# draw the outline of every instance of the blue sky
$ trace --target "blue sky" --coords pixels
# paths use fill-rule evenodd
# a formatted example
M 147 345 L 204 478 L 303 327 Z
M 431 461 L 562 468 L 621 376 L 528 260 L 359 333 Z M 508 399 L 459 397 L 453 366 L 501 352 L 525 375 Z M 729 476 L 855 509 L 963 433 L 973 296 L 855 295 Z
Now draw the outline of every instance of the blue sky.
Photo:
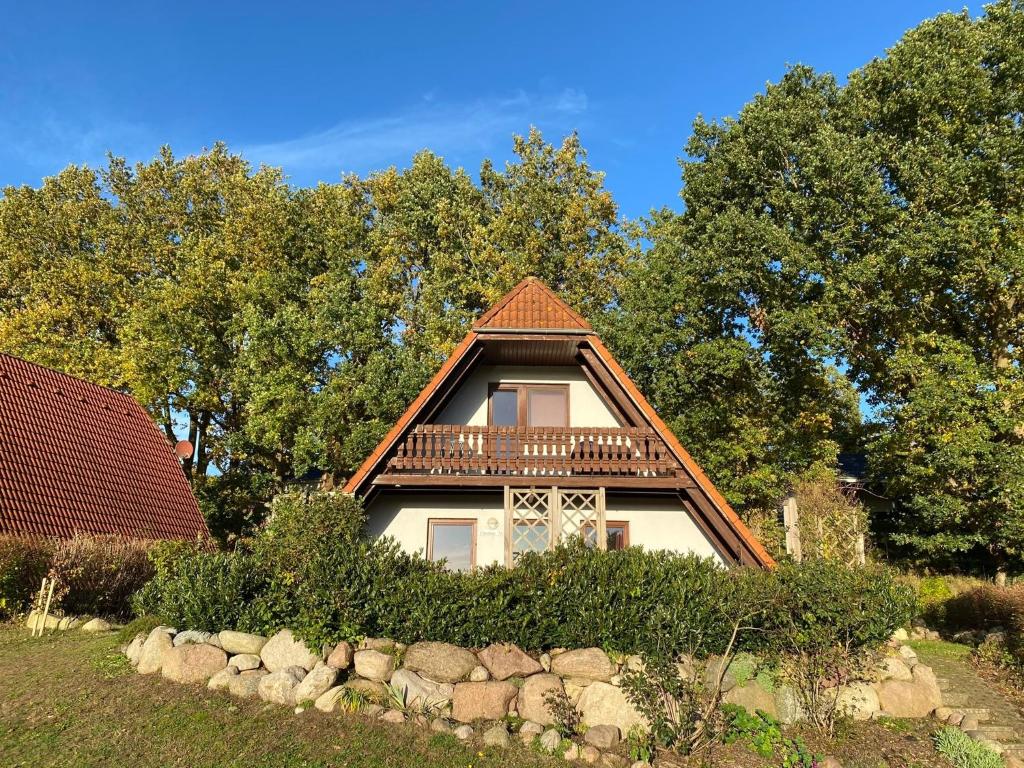
M 896 42 L 905 30 L 942 11 L 962 8 L 951 0 L 832 2 L 631 3 L 561 2 L 374 3 L 309 5 L 301 3 L 16 2 L 5 0 L 0 28 L 0 185 L 33 183 L 71 163 L 100 164 L 108 150 L 136 161 L 150 158 L 164 142 L 185 155 L 222 140 L 253 161 L 282 166 L 295 185 L 337 180 L 344 170 L 362 173 L 392 165 L 405 166 L 416 151 L 427 147 L 475 173 L 482 158 L 508 159 L 512 134 L 538 125 L 552 141 L 575 128 L 627 216 L 665 205 L 679 207 L 679 158 L 695 115 L 730 116 L 792 63 L 803 63 L 844 76 Z

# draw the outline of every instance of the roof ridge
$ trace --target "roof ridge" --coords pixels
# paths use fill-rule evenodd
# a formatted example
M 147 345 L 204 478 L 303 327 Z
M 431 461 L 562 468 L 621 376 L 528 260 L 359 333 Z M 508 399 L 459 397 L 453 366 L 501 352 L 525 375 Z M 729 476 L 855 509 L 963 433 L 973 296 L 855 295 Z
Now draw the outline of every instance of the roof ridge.
M 542 331 L 563 330 L 567 329 L 593 331 L 591 324 L 570 306 L 545 282 L 534 276 L 528 276 L 522 280 L 481 316 L 472 326 L 475 331 L 490 328 L 514 328 L 523 330 Z M 528 289 L 539 291 L 540 297 L 529 298 L 525 294 Z M 508 322 L 497 322 L 497 318 L 506 318 Z
M 55 374 L 62 377 L 70 379 L 77 383 L 83 383 L 87 385 L 97 387 L 130 400 L 133 402 L 137 402 L 131 394 L 112 386 L 99 383 L 68 373 L 64 371 L 41 364 L 20 356 L 5 352 L 0 351 L 0 358 L 6 357 L 10 359 L 42 370 L 50 374 Z

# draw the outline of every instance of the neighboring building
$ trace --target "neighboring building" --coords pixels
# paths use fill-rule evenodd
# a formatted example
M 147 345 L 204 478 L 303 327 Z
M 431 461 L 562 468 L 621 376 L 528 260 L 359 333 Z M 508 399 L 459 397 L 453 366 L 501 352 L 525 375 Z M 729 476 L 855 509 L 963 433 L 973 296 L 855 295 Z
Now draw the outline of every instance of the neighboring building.
M 550 549 L 561 539 L 580 536 L 604 549 L 634 545 L 711 556 L 724 562 L 769 566 L 774 562 L 659 417 L 587 323 L 540 281 L 529 277 L 480 318 L 440 370 L 345 486 L 345 490 L 364 497 L 372 534 L 393 536 L 404 549 L 463 568 L 496 562 L 512 565 L 518 553 Z
M 144 539 L 192 539 L 209 536 L 207 526 L 171 446 L 143 408 L 129 396 L 5 354 L 0 354 L 0 533 L 69 538 L 76 533 L 115 534 Z

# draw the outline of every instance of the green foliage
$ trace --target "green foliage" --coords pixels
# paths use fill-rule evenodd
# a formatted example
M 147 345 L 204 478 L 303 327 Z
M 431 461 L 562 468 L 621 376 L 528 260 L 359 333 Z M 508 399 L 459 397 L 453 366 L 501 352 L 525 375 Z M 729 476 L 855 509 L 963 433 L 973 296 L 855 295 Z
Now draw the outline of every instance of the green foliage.
M 975 741 L 959 729 L 951 727 L 947 727 L 939 730 L 934 737 L 936 750 L 942 754 L 952 763 L 955 768 L 1003 768 L 1004 762 L 998 754 L 986 746 Z
M 593 314 L 613 300 L 617 277 L 631 250 L 619 229 L 616 205 L 574 134 L 555 147 L 534 130 L 514 140 L 514 160 L 501 169 L 484 161 L 478 181 L 430 152 L 419 153 L 408 166 L 300 190 L 287 185 L 280 169 L 254 167 L 220 143 L 205 153 L 180 158 L 165 147 L 155 159 L 133 166 L 115 157 L 101 171 L 72 166 L 37 187 L 6 188 L 0 201 L 0 349 L 91 380 L 127 390 L 146 407 L 168 437 L 185 433 L 198 452 L 183 463 L 213 531 L 220 539 L 251 531 L 268 511 L 267 501 L 312 467 L 347 475 L 363 460 L 485 307 L 530 273 L 544 278 L 577 308 Z
M 724 739 L 725 743 L 744 742 L 757 754 L 766 759 L 778 756 L 781 768 L 812 768 L 823 759 L 812 754 L 802 739 L 788 737 L 783 734 L 780 723 L 772 716 L 760 710 L 750 713 L 742 707 L 731 705 L 723 705 L 726 721 Z
M 560 688 L 548 692 L 545 696 L 545 703 L 554 721 L 555 726 L 562 737 L 571 740 L 578 740 L 582 733 L 582 714 L 564 690 Z
M 43 579 L 47 575 L 52 555 L 52 543 L 43 539 L 4 535 L 0 537 L 0 621 L 29 609 Z
M 647 731 L 639 726 L 633 725 L 625 736 L 627 754 L 632 761 L 642 761 L 650 763 L 653 761 L 656 751 L 652 743 Z
M 116 636 L 118 643 L 123 644 L 130 643 L 136 636 L 141 633 L 147 636 L 156 627 L 161 625 L 161 621 L 158 617 L 142 615 L 130 621 L 117 630 Z
M 737 648 L 752 651 L 789 651 L 793 635 L 858 646 L 881 642 L 906 619 L 904 590 L 884 570 L 850 571 L 841 567 L 784 567 L 775 572 L 750 569 L 727 570 L 708 559 L 636 548 L 605 552 L 573 543 L 545 553 L 524 555 L 514 569 L 490 567 L 460 574 L 400 550 L 394 542 L 355 535 L 364 518 L 357 501 L 340 493 L 286 496 L 275 503 L 273 517 L 254 541 L 241 543 L 232 554 L 166 544 L 153 550 L 156 576 L 137 596 L 136 609 L 176 625 L 211 630 L 234 628 L 265 633 L 289 626 L 313 647 L 364 636 L 388 637 L 408 643 L 423 639 L 441 640 L 467 647 L 482 647 L 494 642 L 512 642 L 524 648 L 607 646 L 628 654 L 720 653 L 728 646 L 735 617 L 760 630 L 742 633 Z M 786 639 L 774 636 L 785 629 Z

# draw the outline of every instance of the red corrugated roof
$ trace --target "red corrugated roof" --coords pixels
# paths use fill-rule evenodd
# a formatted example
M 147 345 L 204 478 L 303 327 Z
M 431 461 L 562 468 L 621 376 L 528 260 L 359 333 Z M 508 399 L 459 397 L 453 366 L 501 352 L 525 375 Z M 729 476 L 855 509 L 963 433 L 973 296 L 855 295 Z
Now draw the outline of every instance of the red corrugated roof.
M 591 331 L 590 324 L 556 295 L 549 287 L 535 277 L 528 277 L 522 281 L 474 323 L 474 329 L 506 329 Z
M 0 354 L 0 533 L 66 537 L 75 533 L 116 534 L 149 539 L 191 539 L 208 536 L 206 524 L 170 444 L 143 408 L 129 396 L 5 354 Z

